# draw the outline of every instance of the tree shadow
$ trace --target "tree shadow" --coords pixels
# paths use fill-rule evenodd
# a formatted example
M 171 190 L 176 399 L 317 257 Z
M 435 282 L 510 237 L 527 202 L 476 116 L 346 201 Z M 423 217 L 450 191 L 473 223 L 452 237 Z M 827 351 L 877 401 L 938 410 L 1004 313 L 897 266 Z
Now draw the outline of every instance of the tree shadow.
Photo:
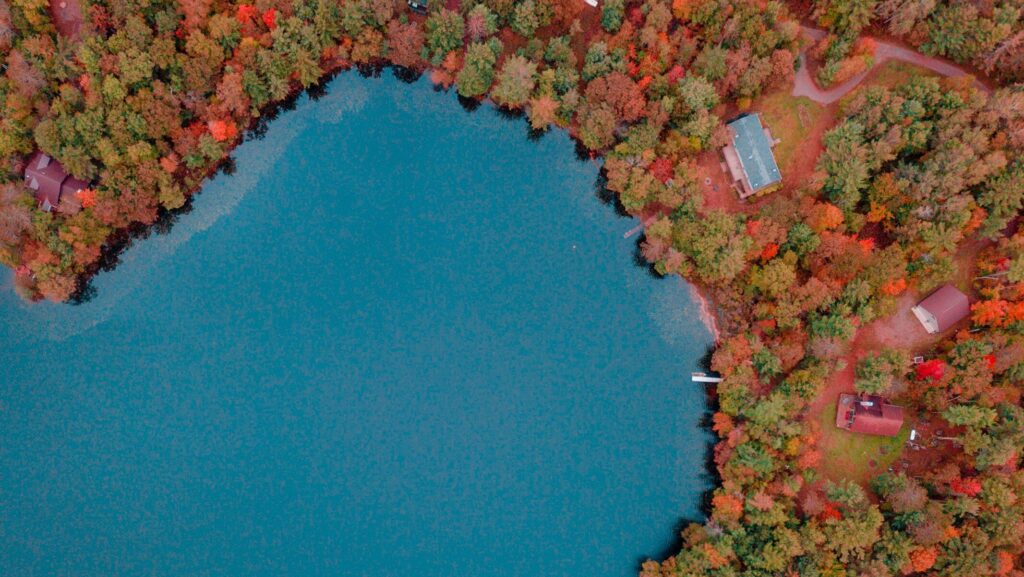
M 305 92 L 310 101 L 316 102 L 328 94 L 328 85 L 337 77 L 337 71 L 332 71 L 319 80 L 318 82 L 308 87 Z
M 219 160 L 210 170 L 199 186 L 187 196 L 183 206 L 173 210 L 159 209 L 156 221 L 150 225 L 134 223 L 125 228 L 114 231 L 101 248 L 100 256 L 96 263 L 80 275 L 76 282 L 76 288 L 67 301 L 73 305 L 85 304 L 94 299 L 98 291 L 93 284 L 93 278 L 100 272 L 112 272 L 120 262 L 120 255 L 130 248 L 136 240 L 144 240 L 154 233 L 162 235 L 169 234 L 181 216 L 189 214 L 193 209 L 193 198 L 220 174 L 228 176 L 234 175 L 238 167 L 235 158 L 229 155 Z M 265 139 L 270 124 L 280 116 L 282 111 L 294 111 L 302 94 L 306 94 L 310 100 L 315 101 L 328 94 L 328 85 L 337 75 L 337 71 L 331 71 L 315 84 L 304 90 L 295 90 L 282 100 L 264 107 L 244 132 L 242 142 Z M 363 77 L 379 77 L 383 66 L 367 66 L 358 70 Z
M 638 234 L 634 244 L 634 248 L 632 256 L 634 265 L 645 270 L 649 277 L 659 280 L 664 279 L 665 275 L 660 274 L 655 267 L 654 263 L 649 262 L 643 254 L 642 249 L 642 245 L 644 238 L 644 234 Z
M 524 118 L 525 112 L 521 109 L 512 109 L 502 106 L 494 106 L 498 116 L 504 120 L 509 121 L 518 121 Z
M 67 302 L 73 306 L 78 306 L 90 302 L 97 294 L 97 290 L 91 282 L 85 282 L 84 284 L 80 278 L 77 282 L 75 291 L 69 298 Z
M 183 206 L 174 210 L 161 210 L 155 223 L 151 226 L 135 225 L 114 232 L 104 246 L 96 265 L 80 277 L 76 291 L 69 301 L 73 305 L 88 303 L 98 294 L 92 280 L 96 273 L 113 271 L 120 262 L 120 256 L 138 239 L 148 238 L 150 234 L 169 234 L 182 215 L 192 212 L 194 197 L 202 191 L 201 187 L 188 196 Z M 266 136 L 270 123 L 279 117 L 281 112 L 294 110 L 301 92 L 297 91 L 281 102 L 265 107 L 246 132 L 243 141 L 260 140 Z M 702 476 L 708 483 L 708 489 L 701 495 L 700 510 L 706 518 L 710 516 L 713 491 L 721 482 L 714 460 L 714 443 L 706 443 L 703 459 L 704 469 Z M 619 216 L 629 216 L 618 195 L 607 188 L 607 174 L 603 166 L 593 184 L 594 195 L 601 203 L 614 209 Z M 719 408 L 713 385 L 705 388 L 707 397 L 707 409 L 699 420 L 700 427 L 712 435 L 713 414 Z M 682 518 L 676 524 L 675 539 L 657 555 L 659 560 L 679 552 L 683 544 L 680 532 L 689 523 L 702 520 Z M 641 245 L 644 236 L 639 234 L 634 244 L 633 259 L 635 265 L 646 270 L 652 278 L 664 278 L 642 254 Z M 332 73 L 305 91 L 311 101 L 316 101 L 328 94 L 328 85 L 336 75 Z M 419 81 L 423 73 L 415 70 L 392 66 L 392 74 L 400 81 L 409 84 Z M 203 183 L 214 178 L 219 171 L 227 175 L 235 174 L 236 166 L 234 158 L 226 157 Z M 593 160 L 594 154 L 577 138 L 572 138 L 576 159 L 583 161 Z M 483 101 L 457 95 L 457 101 L 464 110 L 471 113 L 479 109 Z M 356 71 L 364 78 L 379 78 L 383 70 L 382 66 L 359 66 Z M 508 120 L 523 120 L 523 112 L 496 107 L 499 116 Z M 535 142 L 541 140 L 549 130 L 533 130 L 527 122 L 527 138 Z M 709 367 L 712 348 L 701 359 L 701 367 Z M 439 92 L 449 90 L 434 84 L 433 89 Z M 638 565 L 646 559 L 638 559 Z
M 150 225 L 134 223 L 125 228 L 114 231 L 101 248 L 100 256 L 96 263 L 80 275 L 76 282 L 76 288 L 68 300 L 69 304 L 78 305 L 88 303 L 96 296 L 97 290 L 93 284 L 93 278 L 100 272 L 112 272 L 120 262 L 120 255 L 130 248 L 136 240 L 144 240 L 154 233 L 164 235 L 170 233 L 180 217 L 191 212 L 193 208 L 193 199 L 219 174 L 230 176 L 236 173 L 237 167 L 236 159 L 230 155 L 224 157 L 215 165 L 192 193 L 187 195 L 185 202 L 181 207 L 171 210 L 160 208 L 155 222 Z M 327 84 L 337 76 L 336 71 L 328 74 L 316 84 L 304 90 L 293 90 L 286 98 L 276 103 L 270 104 L 261 109 L 260 116 L 254 119 L 244 133 L 242 142 L 261 140 L 266 136 L 270 123 L 278 118 L 282 111 L 293 111 L 304 92 L 312 100 L 318 100 L 328 93 Z M 372 74 L 372 67 L 365 72 Z M 379 76 L 380 70 L 375 74 Z
M 78 277 L 75 289 L 67 302 L 75 306 L 88 303 L 96 297 L 98 292 L 93 282 L 96 275 L 101 272 L 113 272 L 120 263 L 121 256 L 137 241 L 147 240 L 153 234 L 168 235 L 183 216 L 191 213 L 194 207 L 193 200 L 203 188 L 199 188 L 195 193 L 187 196 L 182 206 L 172 210 L 162 208 L 158 209 L 157 218 L 152 224 L 134 223 L 125 228 L 114 231 L 109 237 L 101 249 L 100 256 L 95 264 Z M 228 175 L 234 174 L 236 167 L 235 159 L 228 155 L 218 163 L 208 177 L 202 181 L 204 185 L 214 180 L 216 176 L 221 173 Z
M 302 92 L 296 92 L 280 103 L 279 109 L 285 111 L 294 111 L 297 105 L 297 102 Z
M 580 161 L 590 161 L 593 157 L 592 152 L 577 138 L 573 138 L 574 146 L 574 151 L 576 158 Z
M 391 71 L 393 76 L 400 81 L 406 84 L 415 84 L 423 75 L 423 71 L 402 66 L 392 66 Z
M 713 345 L 709 345 L 702 356 L 698 361 L 698 366 L 706 372 L 711 372 L 711 363 L 713 355 L 715 351 L 715 347 Z
M 616 214 L 621 217 L 627 218 L 631 216 L 621 202 L 619 195 L 607 188 L 608 179 L 606 170 L 602 167 L 593 185 L 594 196 L 604 205 L 613 208 Z
M 188 195 L 183 206 L 174 210 L 160 210 L 156 222 L 151 225 L 134 224 L 111 234 L 96 264 L 80 276 L 77 287 L 70 300 L 74 305 L 88 302 L 97 294 L 91 280 L 97 273 L 113 271 L 120 262 L 120 255 L 138 239 L 145 239 L 152 233 L 169 234 L 182 215 L 192 211 L 193 200 L 217 174 L 234 175 L 237 169 L 235 158 L 227 155 L 215 166 L 197 189 Z M 304 90 L 295 90 L 284 99 L 263 108 L 244 133 L 243 142 L 265 139 L 270 123 L 279 118 L 282 112 L 294 110 L 300 97 L 304 94 L 313 102 L 319 100 L 329 93 L 328 84 L 338 76 L 338 70 L 328 74 L 320 81 Z M 623 217 L 629 216 L 618 195 L 607 188 L 607 174 L 602 166 L 593 187 L 595 197 L 603 204 L 613 208 L 616 214 Z M 664 278 L 644 257 L 640 248 L 641 235 L 634 246 L 633 259 L 635 265 L 646 270 L 647 274 L 656 279 Z M 388 66 L 396 78 L 405 83 L 416 83 L 423 76 L 421 71 L 398 66 Z M 493 106 L 497 116 L 509 121 L 525 121 L 525 110 Z M 572 137 L 576 159 L 582 161 L 592 161 L 595 155 L 577 138 Z M 363 78 L 380 78 L 385 65 L 363 65 L 355 69 Z M 466 98 L 456 93 L 457 101 L 466 112 L 473 113 L 485 102 L 477 98 Z M 540 141 L 550 129 L 535 130 L 526 121 L 527 139 L 534 142 Z M 447 88 L 433 84 L 434 91 L 447 92 Z
M 712 501 L 714 489 L 722 485 L 722 480 L 715 462 L 715 448 L 718 442 L 718 437 L 713 428 L 713 416 L 719 409 L 719 405 L 717 393 L 717 384 L 704 384 L 706 409 L 700 421 L 700 426 L 711 439 L 705 444 L 704 459 L 704 470 L 701 477 L 708 483 L 708 489 L 704 491 L 701 497 L 701 511 L 705 519 L 710 518 L 713 511 L 713 505 Z
M 722 482 L 714 458 L 714 450 L 717 443 L 717 435 L 713 429 L 713 417 L 719 408 L 715 384 L 695 384 L 702 386 L 705 394 L 705 409 L 701 414 L 698 420 L 698 425 L 713 441 L 706 443 L 702 460 L 703 470 L 700 477 L 707 487 L 700 495 L 699 510 L 703 518 L 680 518 L 674 527 L 673 540 L 670 544 L 660 550 L 653 559 L 661 561 L 677 554 L 682 550 L 684 544 L 681 533 L 689 525 L 693 523 L 705 525 L 713 511 L 713 498 L 715 488 L 721 486 Z M 714 346 L 709 346 L 699 362 L 699 366 L 706 371 L 710 371 L 710 360 L 714 350 Z M 638 558 L 636 563 L 638 569 L 647 558 Z
M 459 94 L 456 94 L 458 102 L 463 109 L 467 112 L 470 113 L 474 112 L 479 109 L 483 102 L 475 98 L 471 98 L 465 97 Z
M 269 127 L 269 123 L 272 118 L 268 118 L 268 116 L 264 114 L 257 118 L 246 132 L 243 139 L 244 142 L 262 140 L 265 136 Z
M 260 112 L 260 116 L 254 119 L 245 133 L 242 141 L 245 142 L 256 140 L 262 140 L 266 135 L 270 123 L 277 119 L 282 111 L 291 111 L 295 109 L 299 98 L 303 92 L 296 91 L 280 102 L 264 107 Z M 325 85 L 320 91 L 318 98 L 327 93 L 327 89 Z
M 219 172 L 227 176 L 230 176 L 236 173 L 237 169 L 237 164 L 236 160 L 233 156 L 229 156 L 224 158 L 220 164 Z M 212 177 L 209 179 L 212 180 Z
M 380 78 L 385 67 L 381 64 L 358 64 L 355 68 L 359 75 L 365 78 Z

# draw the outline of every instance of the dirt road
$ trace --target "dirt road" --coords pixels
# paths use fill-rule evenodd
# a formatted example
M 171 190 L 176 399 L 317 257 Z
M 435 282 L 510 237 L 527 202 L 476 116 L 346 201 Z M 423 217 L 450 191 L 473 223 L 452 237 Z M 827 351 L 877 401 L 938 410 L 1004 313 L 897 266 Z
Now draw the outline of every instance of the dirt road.
M 874 66 L 839 85 L 826 90 L 820 89 L 811 77 L 806 61 L 806 50 L 800 53 L 800 66 L 796 75 L 792 95 L 797 96 L 805 96 L 822 105 L 828 105 L 840 99 L 852 90 L 874 69 L 889 60 L 900 60 L 927 69 L 947 77 L 967 76 L 968 72 L 958 66 L 939 58 L 929 57 L 907 48 L 877 39 Z M 805 37 L 816 42 L 826 35 L 825 30 L 802 26 L 802 31 Z M 989 88 L 976 80 L 975 85 L 986 93 L 990 92 Z

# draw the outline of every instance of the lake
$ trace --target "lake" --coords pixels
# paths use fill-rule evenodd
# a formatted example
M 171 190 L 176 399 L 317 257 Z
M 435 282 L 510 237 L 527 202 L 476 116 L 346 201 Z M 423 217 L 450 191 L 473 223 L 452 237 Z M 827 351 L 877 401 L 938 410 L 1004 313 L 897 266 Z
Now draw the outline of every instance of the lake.
M 96 277 L 94 298 L 82 305 L 24 304 L 14 295 L 8 270 L 0 278 L 0 574 L 7 576 L 395 576 L 623 577 L 634 576 L 642 559 L 670 553 L 681 519 L 699 519 L 701 495 L 710 487 L 703 464 L 710 436 L 699 426 L 706 410 L 703 390 L 688 379 L 711 342 L 688 286 L 677 279 L 656 279 L 634 263 L 635 240 L 622 237 L 636 222 L 619 216 L 594 193 L 599 164 L 575 159 L 573 143 L 560 131 L 530 141 L 524 120 L 511 120 L 485 106 L 471 113 L 424 81 L 407 86 L 386 73 L 376 80 L 343 73 L 316 103 L 305 98 L 271 124 L 264 138 L 240 146 L 234 176 L 217 175 L 172 230 L 133 244 L 115 270 Z

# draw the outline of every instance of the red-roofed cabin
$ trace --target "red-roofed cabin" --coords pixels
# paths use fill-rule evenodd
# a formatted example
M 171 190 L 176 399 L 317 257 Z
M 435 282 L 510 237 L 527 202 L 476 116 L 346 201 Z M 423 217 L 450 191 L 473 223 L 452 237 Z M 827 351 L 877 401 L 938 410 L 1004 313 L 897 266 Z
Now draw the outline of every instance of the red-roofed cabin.
M 892 437 L 898 435 L 902 427 L 904 419 L 902 407 L 887 403 L 881 396 L 859 396 L 851 394 L 840 394 L 836 416 L 836 426 L 853 432 L 866 434 Z
M 88 183 L 67 174 L 61 164 L 43 152 L 36 151 L 29 160 L 25 170 L 25 185 L 33 191 L 37 201 L 43 210 L 49 211 L 58 205 L 63 195 L 72 195 L 88 187 Z

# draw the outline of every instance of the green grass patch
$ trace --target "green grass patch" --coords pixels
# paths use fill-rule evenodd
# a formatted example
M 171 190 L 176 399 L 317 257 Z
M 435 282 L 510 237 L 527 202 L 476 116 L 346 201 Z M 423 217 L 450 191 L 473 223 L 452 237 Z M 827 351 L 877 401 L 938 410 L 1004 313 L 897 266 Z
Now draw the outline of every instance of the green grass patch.
M 773 153 L 782 173 L 786 174 L 792 165 L 796 151 L 806 136 L 821 120 L 826 113 L 826 109 L 806 97 L 794 97 L 787 90 L 775 92 L 758 101 L 755 109 L 761 113 L 765 124 L 775 138 L 782 141 L 773 148 Z
M 906 62 L 895 60 L 889 60 L 876 69 L 863 85 L 870 86 L 882 86 L 891 88 L 907 82 L 914 77 L 925 77 L 936 76 L 936 73 L 924 68 L 919 67 Z
M 879 66 L 858 86 L 839 101 L 840 110 L 844 110 L 853 97 L 868 87 L 878 86 L 891 89 L 906 83 L 915 77 L 933 77 L 938 75 L 927 69 L 905 62 L 897 60 L 889 60 Z
M 852 479 L 863 483 L 884 472 L 900 455 L 909 437 L 911 426 L 906 421 L 897 437 L 887 437 L 854 433 L 835 427 L 835 418 L 837 402 L 831 402 L 818 416 L 821 433 L 821 440 L 819 444 L 823 454 L 820 470 L 825 477 L 833 480 Z

